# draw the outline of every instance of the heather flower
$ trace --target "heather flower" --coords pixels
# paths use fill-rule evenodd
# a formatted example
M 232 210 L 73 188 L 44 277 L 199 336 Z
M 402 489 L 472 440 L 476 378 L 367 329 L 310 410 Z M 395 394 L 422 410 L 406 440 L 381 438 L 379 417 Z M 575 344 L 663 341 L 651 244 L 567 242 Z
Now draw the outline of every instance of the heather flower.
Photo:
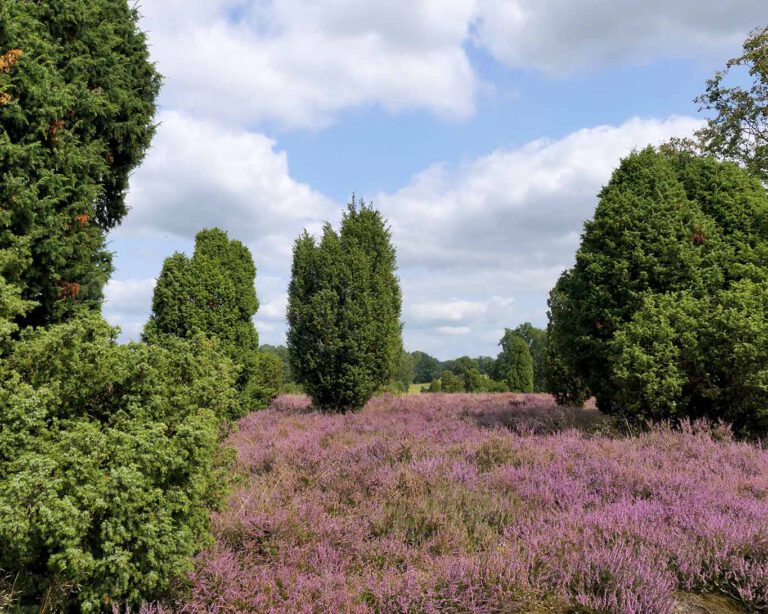
M 375 398 L 359 414 L 329 415 L 310 411 L 306 397 L 281 397 L 266 411 L 246 417 L 228 441 L 238 452 L 237 470 L 242 477 L 226 509 L 213 517 L 217 544 L 199 557 L 189 591 L 181 596 L 176 608 L 183 612 L 341 612 L 345 613 L 456 612 L 480 613 L 576 610 L 623 614 L 665 614 L 673 610 L 681 592 L 721 593 L 754 613 L 768 608 L 768 452 L 757 445 L 735 441 L 727 426 L 690 423 L 677 430 L 663 425 L 632 437 L 620 436 L 610 421 L 592 409 L 555 408 L 547 395 L 433 395 Z

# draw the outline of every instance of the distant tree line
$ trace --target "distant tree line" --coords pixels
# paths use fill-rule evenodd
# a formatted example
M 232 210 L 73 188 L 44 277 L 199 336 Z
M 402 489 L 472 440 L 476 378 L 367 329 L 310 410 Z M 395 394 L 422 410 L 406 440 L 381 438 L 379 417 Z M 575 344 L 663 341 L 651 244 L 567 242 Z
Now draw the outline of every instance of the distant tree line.
M 535 327 L 529 323 L 525 323 L 514 329 L 507 329 L 499 344 L 501 349 L 496 358 L 485 356 L 472 358 L 465 356 L 443 362 L 421 350 L 404 356 L 412 366 L 410 381 L 416 384 L 424 384 L 423 392 L 547 392 L 546 358 L 547 352 L 546 331 Z M 406 379 L 401 379 L 401 388 L 407 390 Z

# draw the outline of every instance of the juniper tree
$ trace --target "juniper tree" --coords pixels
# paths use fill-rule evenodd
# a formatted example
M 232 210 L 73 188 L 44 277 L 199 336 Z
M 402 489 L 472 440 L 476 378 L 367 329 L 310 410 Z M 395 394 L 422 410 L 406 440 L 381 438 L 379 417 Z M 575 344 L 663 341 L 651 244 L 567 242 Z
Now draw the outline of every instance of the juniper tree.
M 439 381 L 440 381 L 440 391 L 447 393 L 455 393 L 466 392 L 464 385 L 464 380 L 453 372 L 449 370 L 444 370 Z
M 166 259 L 154 293 L 152 313 L 145 328 L 144 339 L 152 343 L 162 343 L 165 337 L 171 336 L 188 339 L 200 334 L 217 338 L 228 355 L 241 370 L 238 387 L 244 394 L 247 409 L 262 407 L 276 394 L 282 381 L 282 368 L 277 357 L 259 355 L 258 335 L 252 320 L 259 307 L 255 289 L 256 268 L 249 250 L 241 242 L 229 239 L 224 231 L 217 229 L 206 229 L 196 235 L 194 255 L 190 258 L 179 252 Z
M 535 392 L 543 392 L 547 390 L 546 375 L 547 336 L 546 331 L 538 328 L 527 322 L 515 328 L 513 332 L 525 341 L 529 348 L 533 362 L 534 379 L 533 388 Z
M 528 343 L 514 331 L 507 329 L 499 344 L 503 348 L 496 360 L 496 372 L 497 380 L 505 382 L 509 390 L 513 392 L 533 392 L 534 380 L 534 374 L 533 361 Z
M 288 311 L 288 346 L 292 373 L 320 408 L 341 411 L 359 409 L 379 388 L 393 380 L 402 350 L 400 314 L 401 310 L 401 294 L 396 273 L 396 254 L 391 242 L 391 234 L 382 215 L 372 207 L 353 198 L 345 213 L 338 234 L 329 224 L 325 225 L 320 242 L 304 231 L 294 244 Z
M 703 319 L 710 319 L 722 293 L 747 280 L 759 287 L 768 279 L 768 195 L 758 180 L 736 165 L 669 149 L 656 150 L 649 148 L 625 158 L 601 193 L 594 219 L 587 222 L 574 267 L 562 276 L 551 295 L 549 340 L 554 360 L 553 372 L 560 374 L 555 392 L 562 397 L 595 394 L 600 408 L 608 412 L 641 414 L 627 405 L 626 389 L 633 377 L 653 377 L 639 367 L 645 362 L 631 358 L 626 347 L 646 343 L 640 331 L 653 329 L 646 323 L 659 320 L 661 312 L 670 312 L 663 296 L 687 296 L 686 300 L 711 306 L 701 311 Z M 720 398 L 722 402 L 709 403 L 715 419 L 730 393 L 715 380 L 702 375 L 726 368 L 725 379 L 737 377 L 733 363 L 716 354 L 701 350 L 706 362 L 699 373 L 691 366 L 682 370 L 686 390 L 696 386 L 702 387 L 696 395 L 682 393 L 673 399 L 679 408 L 678 417 L 697 411 L 690 399 Z M 759 361 L 737 367 L 748 371 L 744 375 L 758 377 Z M 674 331 L 676 345 L 692 330 L 678 327 Z M 664 343 L 651 344 L 651 349 L 662 351 Z M 714 339 L 703 330 L 703 338 Z M 678 323 L 690 321 L 679 316 Z M 639 370 L 631 373 L 628 364 Z
M 38 303 L 20 323 L 39 325 L 59 321 L 80 305 L 96 308 L 101 304 L 102 288 L 111 271 L 111 256 L 105 247 L 105 232 L 117 225 L 126 213 L 125 196 L 129 174 L 144 157 L 154 132 L 153 119 L 160 78 L 149 58 L 145 36 L 138 28 L 138 14 L 126 0 L 54 0 L 43 2 L 0 2 L 0 203 L 0 249 L 10 249 L 19 238 L 27 241 L 30 257 L 18 275 L 24 298 Z
M 117 333 L 96 314 L 81 314 L 61 324 L 23 331 L 8 355 L 0 357 L 0 570 L 12 583 L 10 611 L 40 611 L 42 603 L 55 612 L 99 612 L 117 604 L 128 609 L 162 597 L 193 568 L 193 556 L 212 541 L 210 530 L 211 509 L 225 502 L 227 455 L 218 448 L 223 419 L 237 417 L 239 405 L 234 388 L 235 366 L 217 350 L 217 342 L 199 336 L 192 340 L 168 339 L 164 347 L 136 343 L 125 345 L 116 343 Z

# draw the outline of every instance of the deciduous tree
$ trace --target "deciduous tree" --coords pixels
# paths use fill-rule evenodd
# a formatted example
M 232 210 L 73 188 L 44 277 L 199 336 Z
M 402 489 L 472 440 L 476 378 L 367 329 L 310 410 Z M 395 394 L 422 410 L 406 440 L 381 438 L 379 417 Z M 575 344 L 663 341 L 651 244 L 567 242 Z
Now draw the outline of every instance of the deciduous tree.
M 744 44 L 742 54 L 728 61 L 725 68 L 708 81 L 705 93 L 696 99 L 703 109 L 714 114 L 708 121 L 706 126 L 697 133 L 703 150 L 721 158 L 737 162 L 768 183 L 768 26 L 754 30 Z M 727 83 L 735 71 L 736 79 L 745 71 L 752 82 L 750 87 Z

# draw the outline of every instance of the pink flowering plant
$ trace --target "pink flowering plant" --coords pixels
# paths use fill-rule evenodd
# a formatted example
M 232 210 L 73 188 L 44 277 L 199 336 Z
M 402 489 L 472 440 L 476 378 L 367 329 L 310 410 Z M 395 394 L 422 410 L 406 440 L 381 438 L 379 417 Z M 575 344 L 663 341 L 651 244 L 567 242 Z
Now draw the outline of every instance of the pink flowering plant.
M 662 426 L 634 436 L 619 435 L 608 420 L 592 409 L 556 409 L 547 395 L 430 395 L 374 398 L 360 414 L 328 415 L 311 411 L 304 397 L 280 397 L 269 410 L 246 417 L 228 443 L 237 449 L 239 481 L 226 510 L 214 516 L 216 544 L 200 556 L 188 590 L 176 606 L 183 612 L 591 612 L 648 614 L 673 612 L 690 593 L 719 594 L 738 611 L 762 612 L 768 610 L 768 452 L 757 444 L 735 441 L 727 427 L 695 423 L 676 431 Z

